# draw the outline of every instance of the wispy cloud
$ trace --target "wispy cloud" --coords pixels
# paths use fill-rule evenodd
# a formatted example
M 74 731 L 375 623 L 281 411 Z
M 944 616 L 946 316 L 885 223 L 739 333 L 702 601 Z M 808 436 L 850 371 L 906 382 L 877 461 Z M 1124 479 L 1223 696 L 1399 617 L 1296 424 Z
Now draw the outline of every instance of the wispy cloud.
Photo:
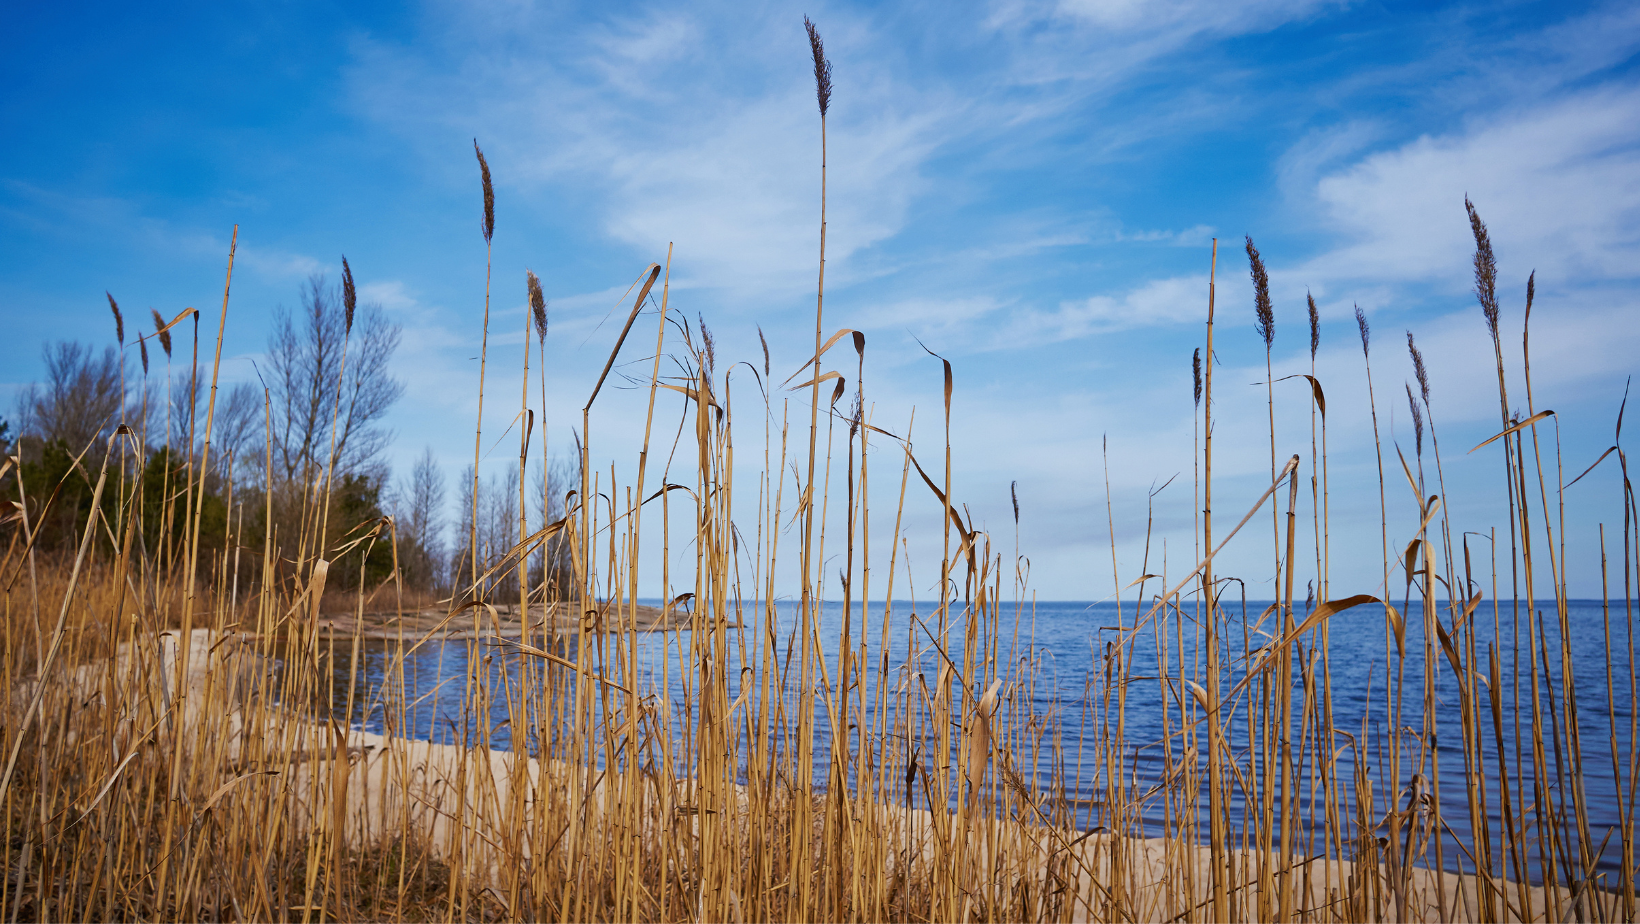
M 1393 150 L 1375 154 L 1318 180 L 1315 197 L 1344 245 L 1314 260 L 1307 269 L 1331 279 L 1461 280 L 1466 257 L 1473 246 L 1461 201 L 1467 193 L 1490 224 L 1508 232 L 1497 237 L 1499 259 L 1521 276 L 1531 266 L 1565 283 L 1635 277 L 1638 271 L 1633 259 L 1640 227 L 1640 88 L 1616 86 L 1585 92 L 1522 112 L 1508 112 L 1477 120 L 1464 131 L 1421 138 Z
M 1007 347 L 1024 347 L 1042 343 L 1078 339 L 1100 334 L 1155 326 L 1200 322 L 1205 316 L 1208 282 L 1206 274 L 1152 280 L 1132 290 L 1116 296 L 1099 295 L 1064 303 L 1050 311 L 1024 311 L 1008 325 Z
M 820 127 L 798 21 L 710 7 L 637 18 L 638 28 L 599 23 L 576 26 L 575 55 L 552 57 L 469 33 L 463 43 L 444 43 L 432 59 L 422 49 L 361 42 L 351 86 L 360 111 L 415 143 L 454 128 L 475 134 L 481 125 L 502 185 L 569 185 L 597 199 L 598 233 L 643 253 L 663 253 L 668 240 L 683 242 L 679 284 L 708 286 L 747 300 L 801 285 L 818 253 Z M 942 89 L 906 83 L 873 56 L 881 43 L 838 15 L 829 25 L 856 41 L 834 41 L 840 98 L 829 125 L 831 227 L 827 256 L 844 276 L 850 256 L 900 232 L 911 200 L 929 189 L 919 170 L 943 141 L 958 108 Z M 495 22 L 498 35 L 515 25 Z
M 1640 89 L 1607 85 L 1522 110 L 1494 113 L 1446 134 L 1416 137 L 1388 150 L 1364 151 L 1383 131 L 1376 123 L 1354 123 L 1300 138 L 1277 163 L 1293 209 L 1315 215 L 1325 232 L 1318 252 L 1297 260 L 1272 259 L 1272 284 L 1284 305 L 1302 305 L 1306 290 L 1317 294 L 1329 318 L 1346 319 L 1355 303 L 1371 310 L 1408 303 L 1430 305 L 1437 315 L 1468 308 L 1469 256 L 1474 246 L 1461 201 L 1467 193 L 1490 224 L 1506 284 L 1523 289 L 1526 273 L 1536 269 L 1540 292 L 1588 300 L 1575 294 L 1640 277 L 1634 257 L 1640 246 Z M 1208 286 L 1205 273 L 1154 278 L 1118 291 L 1065 300 L 1047 309 L 1020 298 L 990 301 L 991 310 L 1007 314 L 1004 335 L 984 340 L 987 349 L 1019 348 L 1133 329 L 1200 322 Z M 1170 241 L 1199 247 L 1213 230 L 1203 226 L 1182 232 L 1114 232 L 1124 242 Z M 1220 296 L 1238 298 L 1247 281 L 1238 249 L 1221 253 Z M 1442 297 L 1432 304 L 1422 287 L 1433 283 Z M 955 342 L 963 333 L 947 324 L 941 334 Z
M 994 4 L 986 25 L 1011 36 L 1031 53 L 1032 63 L 1020 60 L 1019 78 L 1029 81 L 1074 79 L 1115 80 L 1202 37 L 1225 37 L 1266 30 L 1338 4 L 1321 0 L 1259 0 L 1243 3 L 1217 3 L 1210 0 L 1171 0 L 1167 2 L 1144 2 L 1140 0 L 1003 0 Z M 1102 52 L 1081 56 L 1063 53 L 1073 47 Z

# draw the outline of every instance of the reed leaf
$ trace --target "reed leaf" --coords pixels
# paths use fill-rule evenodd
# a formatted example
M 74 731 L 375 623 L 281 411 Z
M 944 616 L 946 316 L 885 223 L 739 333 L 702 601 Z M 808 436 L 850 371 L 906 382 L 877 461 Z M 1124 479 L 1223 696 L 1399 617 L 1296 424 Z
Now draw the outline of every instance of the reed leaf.
M 1499 439 L 1507 436 L 1555 414 L 1553 410 L 1546 409 L 1533 415 L 1525 420 L 1515 424 L 1487 439 L 1470 450 L 1471 453 Z
M 827 339 L 816 354 L 808 360 L 781 384 L 783 387 L 794 378 L 815 364 L 840 340 L 845 336 L 853 334 L 860 338 L 860 344 L 857 348 L 863 350 L 863 335 L 851 329 L 843 328 L 835 332 L 831 337 Z M 767 360 L 766 341 L 764 341 L 766 361 Z M 811 385 L 816 381 L 812 379 L 806 384 Z
M 634 303 L 628 318 L 583 409 L 590 409 L 610 371 L 628 334 L 637 318 L 650 291 L 660 274 L 661 268 L 659 264 L 651 264 L 648 274 Z
M 1295 378 L 1303 378 L 1311 385 L 1312 397 L 1322 417 L 1326 417 L 1326 399 L 1321 385 L 1317 377 L 1307 374 L 1295 374 L 1276 379 L 1277 382 Z

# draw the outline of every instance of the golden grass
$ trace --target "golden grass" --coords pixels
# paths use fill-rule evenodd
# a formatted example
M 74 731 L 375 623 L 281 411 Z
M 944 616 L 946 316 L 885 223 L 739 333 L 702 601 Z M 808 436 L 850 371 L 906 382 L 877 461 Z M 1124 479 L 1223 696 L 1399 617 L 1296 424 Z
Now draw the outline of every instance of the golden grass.
M 793 409 L 761 389 L 750 395 L 765 441 L 751 464 L 736 456 L 734 371 L 683 326 L 666 334 L 670 262 L 652 267 L 584 409 L 580 480 L 563 519 L 531 534 L 520 517 L 520 545 L 485 572 L 477 552 L 439 627 L 461 627 L 474 646 L 460 698 L 460 744 L 434 744 L 401 735 L 421 690 L 412 688 L 404 668 L 423 638 L 392 639 L 387 676 L 359 685 L 364 620 L 351 638 L 335 636 L 321 610 L 419 610 L 429 603 L 399 586 L 327 586 L 329 562 L 393 538 L 392 524 L 327 524 L 329 475 L 311 492 L 299 536 L 273 536 L 241 591 L 230 533 L 223 548 L 201 547 L 200 513 L 216 372 L 197 465 L 163 511 L 142 509 L 141 491 L 101 489 L 127 459 L 112 439 L 78 554 L 45 560 L 16 532 L 0 564 L 7 701 L 0 800 L 7 822 L 0 918 L 305 920 L 1634 920 L 1636 758 L 1612 710 L 1610 782 L 1628 799 L 1609 830 L 1592 827 L 1586 787 L 1607 769 L 1584 765 L 1573 678 L 1557 444 L 1540 446 L 1538 429 L 1554 423 L 1527 395 L 1528 419 L 1510 417 L 1500 356 L 1501 448 L 1511 521 L 1503 568 L 1475 568 L 1462 529 L 1422 483 L 1424 455 L 1402 462 L 1420 525 L 1392 560 L 1386 498 L 1382 585 L 1335 596 L 1330 587 L 1324 398 L 1314 365 L 1309 398 L 1322 423 L 1307 469 L 1296 453 L 1228 534 L 1213 509 L 1214 288 L 1210 285 L 1201 376 L 1199 563 L 1188 574 L 1142 575 L 1168 589 L 1140 600 L 1093 668 L 1094 723 L 1070 742 L 1037 720 L 1029 694 L 1041 664 L 1001 657 L 1032 636 L 1030 590 L 1019 567 L 973 527 L 954 488 L 950 400 L 957 383 L 944 360 L 943 477 L 926 471 L 908 428 L 899 436 L 875 422 L 861 382 L 866 366 L 865 335 L 841 330 L 829 342 L 823 322 L 824 216 L 814 352 L 787 380 L 806 374 L 811 416 L 804 468 L 788 424 Z M 658 279 L 662 282 L 643 448 L 627 486 L 592 451 L 593 403 Z M 1399 727 L 1409 699 L 1422 725 L 1376 736 L 1335 722 L 1328 631 L 1333 614 L 1369 602 L 1384 602 L 1384 667 L 1373 694 Z M 518 573 L 521 597 L 512 613 L 554 612 L 557 586 L 531 586 L 527 554 L 548 541 L 568 541 L 582 618 L 526 620 L 514 645 L 521 664 L 511 675 L 484 671 L 480 639 L 501 629 L 490 578 Z M 1274 518 L 1280 597 L 1265 615 L 1263 645 L 1219 600 L 1227 585 L 1213 559 L 1269 501 Z M 663 637 L 686 676 L 651 684 L 640 670 L 639 565 L 645 543 L 662 543 L 663 585 L 692 587 L 664 607 L 690 631 Z M 939 594 L 913 626 L 889 618 L 908 547 L 902 515 L 912 506 L 940 508 Z M 1608 611 L 1604 663 L 1612 703 L 1625 683 L 1634 702 L 1632 581 L 1640 546 L 1625 467 L 1621 612 Z M 1153 683 L 1165 702 L 1163 775 L 1139 780 L 1126 766 L 1129 688 Z M 871 603 L 871 458 L 898 458 L 886 593 Z M 1458 738 L 1468 805 L 1459 857 L 1444 855 L 1437 733 Z M 657 402 L 682 402 L 680 452 L 658 477 L 648 453 Z M 143 553 L 140 522 L 151 517 L 184 518 L 187 539 L 159 568 Z M 844 561 L 841 631 L 822 635 L 819 563 Z M 795 620 L 775 612 L 777 562 L 795 554 L 801 583 Z M 903 637 L 939 664 L 934 678 L 871 656 Z M 1315 571 L 1299 561 L 1300 477 L 1312 477 Z M 1459 729 L 1436 728 L 1437 670 L 1459 678 Z M 1406 677 L 1408 636 L 1403 613 L 1416 593 L 1422 622 L 1422 676 Z M 369 702 L 387 726 L 385 735 L 338 725 L 330 709 Z M 853 334 L 854 364 L 821 370 L 829 347 Z M 810 26 L 824 120 L 830 76 L 818 33 Z M 534 740 L 537 752 L 491 748 L 503 712 L 513 740 Z M 1493 273 L 1484 225 L 1470 207 L 1478 242 L 1477 273 Z M 482 153 L 486 244 L 493 229 L 493 191 Z M 755 509 L 737 511 L 735 481 L 752 477 Z M 544 299 L 527 276 L 538 339 L 545 339 Z M 1140 816 L 1161 814 L 1167 837 L 1143 838 Z M 1516 651 L 1490 647 L 1509 611 Z M 1617 879 L 1595 875 L 1599 855 L 1620 857 Z M 1526 587 L 1499 596 L 1500 573 L 1522 574 Z M 1296 600 L 1299 579 L 1320 589 L 1315 607 Z M 668 353 L 685 372 L 662 382 L 659 357 Z M 1136 641 L 1148 635 L 1156 663 L 1140 663 Z M 1436 479 L 1440 480 L 1435 418 L 1427 414 Z M 529 420 L 527 315 L 522 415 Z M 1076 797 L 1078 780 L 1094 779 L 1094 804 Z M 834 744 L 816 782 L 817 742 Z M 694 560 L 676 574 L 676 547 Z

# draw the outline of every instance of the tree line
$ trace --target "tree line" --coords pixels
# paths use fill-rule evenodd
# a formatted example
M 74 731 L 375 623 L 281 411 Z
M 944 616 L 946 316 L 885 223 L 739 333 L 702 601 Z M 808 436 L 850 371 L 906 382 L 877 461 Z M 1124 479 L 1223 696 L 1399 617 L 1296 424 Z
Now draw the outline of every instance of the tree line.
M 230 567 L 237 586 L 249 589 L 259 580 L 263 553 L 271 550 L 277 576 L 288 577 L 294 537 L 317 536 L 319 548 L 303 551 L 332 559 L 328 586 L 340 590 L 377 589 L 396 582 L 416 591 L 444 595 L 471 582 L 470 525 L 476 522 L 480 562 L 497 560 L 517 541 L 517 466 L 480 481 L 475 503 L 470 465 L 462 477 L 458 516 L 449 517 L 446 479 L 430 446 L 399 480 L 385 458 L 394 437 L 383 418 L 404 390 L 389 370 L 402 333 L 376 303 L 357 304 L 349 272 L 339 286 L 317 273 L 302 284 L 296 309 L 277 308 L 265 355 L 256 365 L 257 380 L 219 388 L 211 412 L 211 354 L 199 351 L 198 311 L 168 319 L 156 312 L 127 338 L 124 314 L 110 295 L 114 344 L 55 341 L 42 346 L 45 378 L 23 390 L 10 420 L 0 417 L 0 529 L 0 542 L 11 554 L 23 549 L 44 556 L 72 556 L 91 512 L 93 488 L 107 453 L 110 477 L 104 517 L 135 515 L 130 554 L 156 577 L 182 563 L 184 538 L 196 523 L 201 557 L 198 566 L 213 576 Z M 577 482 L 573 473 L 535 461 L 530 516 L 538 523 L 561 516 L 563 485 Z M 534 556 L 531 580 L 537 587 L 568 569 L 567 547 Z M 485 589 L 502 600 L 516 599 L 516 579 L 510 571 Z M 111 549 L 121 531 L 110 525 L 95 540 Z

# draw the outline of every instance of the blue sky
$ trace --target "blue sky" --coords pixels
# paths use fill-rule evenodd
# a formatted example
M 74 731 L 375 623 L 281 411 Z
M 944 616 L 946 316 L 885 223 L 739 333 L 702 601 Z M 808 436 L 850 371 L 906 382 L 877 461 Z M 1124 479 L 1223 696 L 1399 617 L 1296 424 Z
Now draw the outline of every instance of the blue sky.
M 1329 397 L 1335 595 L 1374 591 L 1380 578 L 1377 475 L 1354 304 L 1371 318 L 1380 427 L 1408 449 L 1405 330 L 1413 330 L 1431 366 L 1432 404 L 1456 529 L 1508 529 L 1498 456 L 1463 452 L 1498 429 L 1493 353 L 1471 291 L 1466 193 L 1492 227 L 1516 397 L 1525 276 L 1538 272 L 1532 338 L 1534 406 L 1557 410 L 1569 479 L 1608 446 L 1626 377 L 1636 370 L 1640 268 L 1640 9 L 1621 3 L 1064 2 L 583 6 L 518 3 L 343 6 L 317 3 L 16 8 L 0 44 L 0 306 L 11 334 L 0 342 L 0 414 L 41 371 L 40 344 L 52 338 L 110 339 L 106 289 L 132 314 L 218 308 L 230 231 L 240 229 L 224 374 L 250 380 L 275 305 L 294 305 L 302 279 L 350 260 L 362 290 L 406 329 L 396 365 L 407 391 L 391 417 L 399 470 L 430 444 L 452 474 L 470 458 L 485 266 L 472 138 L 484 145 L 497 186 L 491 395 L 517 395 L 527 267 L 540 274 L 551 304 L 549 432 L 563 446 L 625 310 L 609 313 L 630 280 L 674 242 L 672 307 L 712 327 L 721 357 L 761 361 L 757 326 L 768 336 L 776 369 L 795 370 L 811 344 L 818 232 L 818 124 L 801 18 L 814 17 L 833 61 L 826 324 L 868 334 L 867 397 L 878 425 L 898 433 L 915 406 L 918 456 L 939 456 L 940 367 L 916 341 L 953 360 L 955 494 L 1010 547 L 1009 482 L 1019 481 L 1022 545 L 1043 598 L 1100 599 L 1112 591 L 1102 447 L 1107 436 L 1120 583 L 1140 574 L 1149 487 L 1183 475 L 1156 498 L 1156 548 L 1166 535 L 1175 572 L 1190 558 L 1192 412 L 1189 355 L 1202 341 L 1211 238 L 1220 237 L 1216 507 L 1241 511 L 1269 481 L 1263 361 L 1241 239 L 1251 233 L 1271 268 L 1277 375 L 1309 370 L 1304 292 L 1314 293 L 1324 316 L 1318 374 Z M 1621 530 L 1615 471 L 1601 470 L 1568 493 L 1569 568 L 1577 593 L 1598 594 L 1597 523 Z M 638 394 L 617 391 L 594 423 L 595 455 L 628 464 L 642 427 Z M 1277 385 L 1277 453 L 1309 452 L 1309 411 L 1302 389 Z M 1247 577 L 1251 596 L 1268 598 L 1268 530 L 1227 551 L 1222 568 Z M 1390 481 L 1390 543 L 1410 539 L 1417 514 L 1403 479 Z M 912 536 L 933 536 L 940 516 L 928 495 L 909 495 Z M 883 451 L 875 482 L 891 510 L 900 462 Z M 517 407 L 494 398 L 486 429 L 497 434 Z M 754 415 L 739 439 L 761 447 Z

